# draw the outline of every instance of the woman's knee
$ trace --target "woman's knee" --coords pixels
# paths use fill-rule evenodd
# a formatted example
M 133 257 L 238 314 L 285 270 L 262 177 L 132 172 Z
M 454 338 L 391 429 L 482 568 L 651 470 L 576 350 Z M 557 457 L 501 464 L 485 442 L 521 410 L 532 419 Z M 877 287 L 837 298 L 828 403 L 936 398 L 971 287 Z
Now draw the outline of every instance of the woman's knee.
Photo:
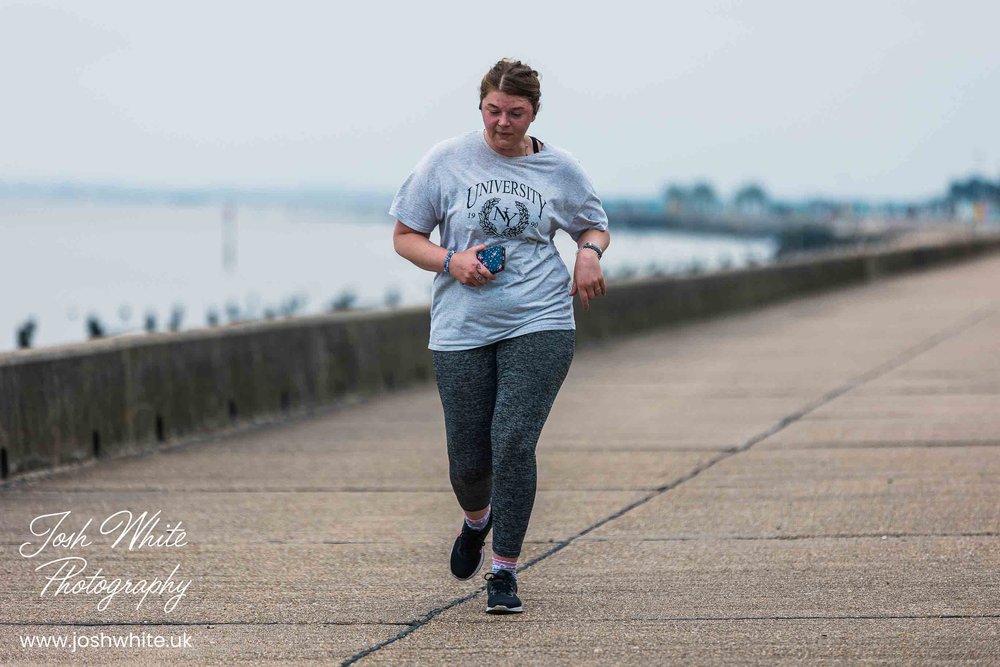
M 451 479 L 452 488 L 462 509 L 471 512 L 480 510 L 490 504 L 493 491 L 493 480 L 491 475 L 486 475 L 475 477 L 468 475 L 457 477 L 453 475 Z
M 457 488 L 470 489 L 476 489 L 490 483 L 492 479 L 492 466 L 490 462 L 484 463 L 486 464 L 473 467 L 460 467 L 452 466 L 450 470 L 450 479 L 453 486 Z
M 538 437 L 536 433 L 528 432 L 519 434 L 515 431 L 506 433 L 495 438 L 493 449 L 493 467 L 498 470 L 505 470 L 523 467 L 529 465 L 534 467 Z

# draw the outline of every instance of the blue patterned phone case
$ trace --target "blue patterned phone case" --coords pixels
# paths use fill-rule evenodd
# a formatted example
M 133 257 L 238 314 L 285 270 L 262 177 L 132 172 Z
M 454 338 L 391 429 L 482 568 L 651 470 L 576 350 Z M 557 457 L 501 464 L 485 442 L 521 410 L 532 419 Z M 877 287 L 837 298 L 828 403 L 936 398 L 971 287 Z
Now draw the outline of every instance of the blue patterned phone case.
M 505 266 L 505 247 L 502 245 L 496 245 L 477 252 L 477 257 L 487 270 L 494 274 L 503 271 Z

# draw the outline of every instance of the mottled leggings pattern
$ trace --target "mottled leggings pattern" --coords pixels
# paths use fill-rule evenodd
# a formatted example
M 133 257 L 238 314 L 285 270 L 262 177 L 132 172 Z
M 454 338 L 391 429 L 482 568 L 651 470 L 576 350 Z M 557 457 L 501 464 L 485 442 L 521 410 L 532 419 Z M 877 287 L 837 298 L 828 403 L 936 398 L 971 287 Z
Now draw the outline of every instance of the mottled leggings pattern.
M 528 525 L 536 492 L 536 445 L 547 417 L 572 361 L 575 343 L 575 330 L 555 330 L 527 334 L 474 349 L 458 351 L 433 351 L 436 378 L 445 417 L 451 483 L 459 503 L 464 510 L 477 511 L 492 503 L 493 525 L 493 553 L 508 558 L 518 558 Z

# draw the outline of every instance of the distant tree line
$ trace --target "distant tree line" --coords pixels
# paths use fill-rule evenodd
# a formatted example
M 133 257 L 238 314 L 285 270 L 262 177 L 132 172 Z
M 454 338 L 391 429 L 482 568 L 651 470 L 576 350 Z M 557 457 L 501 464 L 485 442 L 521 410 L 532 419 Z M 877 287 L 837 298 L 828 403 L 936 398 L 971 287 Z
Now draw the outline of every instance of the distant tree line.
M 943 194 L 926 200 L 877 204 L 863 201 L 841 201 L 834 198 L 814 198 L 800 202 L 784 202 L 773 199 L 761 184 L 749 182 L 736 190 L 728 200 L 722 197 L 711 183 L 705 180 L 697 181 L 690 185 L 671 183 L 664 188 L 662 197 L 668 215 L 691 215 L 708 216 L 727 213 L 747 218 L 764 217 L 785 218 L 797 213 L 814 220 L 830 219 L 844 214 L 865 215 L 875 212 L 895 216 L 915 217 L 928 212 L 953 214 L 958 206 L 971 203 L 985 203 L 1000 207 L 1000 180 L 993 182 L 981 176 L 972 176 L 966 179 L 951 181 Z
M 663 192 L 669 213 L 691 212 L 706 214 L 716 211 L 725 204 L 713 185 L 706 181 L 699 181 L 688 187 L 677 184 L 669 184 Z M 730 203 L 738 210 L 749 213 L 766 211 L 772 203 L 766 191 L 760 184 L 748 183 L 735 192 Z
M 953 181 L 949 186 L 946 199 L 950 202 L 969 201 L 988 201 L 1000 204 L 1000 180 L 994 183 L 978 176 L 974 176 L 966 180 Z

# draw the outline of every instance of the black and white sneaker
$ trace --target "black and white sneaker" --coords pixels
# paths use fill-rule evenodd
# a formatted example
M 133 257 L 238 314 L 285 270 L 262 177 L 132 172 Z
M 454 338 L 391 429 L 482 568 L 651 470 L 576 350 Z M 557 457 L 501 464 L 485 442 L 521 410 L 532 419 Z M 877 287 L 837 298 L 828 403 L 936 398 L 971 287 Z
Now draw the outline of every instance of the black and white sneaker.
M 493 519 L 492 512 L 485 527 L 478 531 L 472 528 L 463 520 L 462 529 L 455 541 L 451 552 L 450 569 L 453 576 L 461 580 L 467 580 L 476 575 L 480 569 L 484 560 L 483 549 L 486 537 L 492 527 Z
M 517 590 L 517 584 L 516 577 L 510 572 L 503 569 L 496 572 L 487 573 L 484 577 L 487 581 L 488 602 L 486 612 L 494 614 L 522 613 L 523 609 L 522 603 L 516 594 Z

